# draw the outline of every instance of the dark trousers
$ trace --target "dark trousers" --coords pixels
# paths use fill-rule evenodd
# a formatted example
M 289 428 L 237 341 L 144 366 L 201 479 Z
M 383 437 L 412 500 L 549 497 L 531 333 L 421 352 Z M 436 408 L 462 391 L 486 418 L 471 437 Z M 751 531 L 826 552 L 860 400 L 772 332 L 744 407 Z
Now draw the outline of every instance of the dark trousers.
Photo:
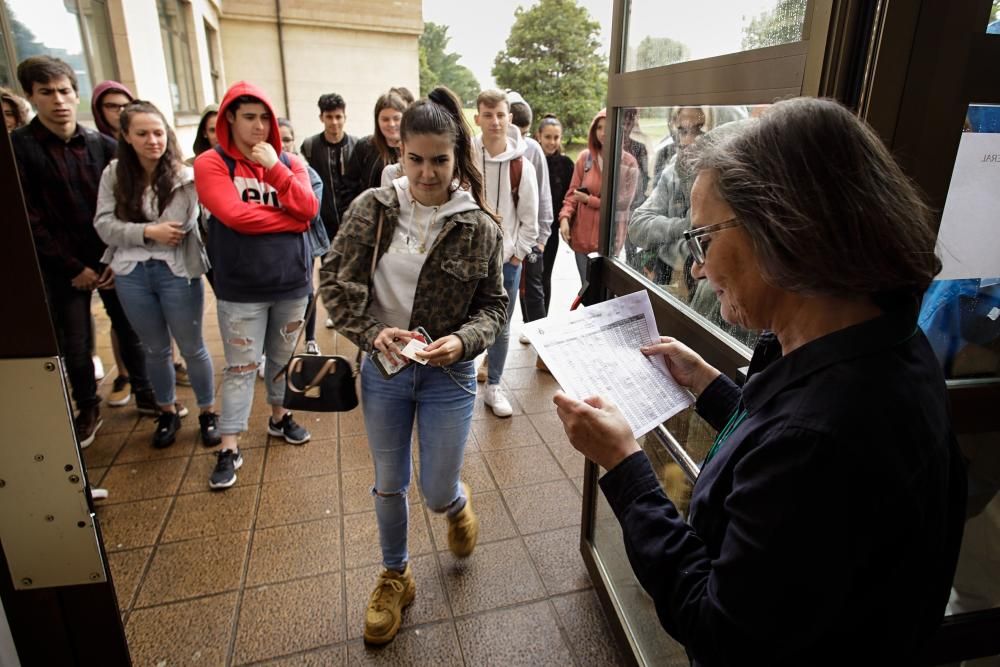
M 560 240 L 559 224 L 556 221 L 553 225 L 552 233 L 546 243 L 543 255 L 543 271 L 542 282 L 544 293 L 544 303 L 545 313 L 548 314 L 552 294 L 551 285 L 551 279 Z
M 543 253 L 533 246 L 531 253 L 524 258 L 521 279 L 521 308 L 524 321 L 529 322 L 546 317 L 545 291 L 543 284 L 544 265 L 545 265 Z
M 91 290 L 76 290 L 65 277 L 46 276 L 46 285 L 51 315 L 55 329 L 60 350 L 67 368 L 73 399 L 79 409 L 97 406 L 100 402 L 92 357 L 94 334 L 91 312 Z M 118 338 L 120 353 L 129 373 L 132 391 L 152 391 L 146 372 L 145 356 L 138 337 L 129 323 L 115 290 L 98 290 L 105 309 Z

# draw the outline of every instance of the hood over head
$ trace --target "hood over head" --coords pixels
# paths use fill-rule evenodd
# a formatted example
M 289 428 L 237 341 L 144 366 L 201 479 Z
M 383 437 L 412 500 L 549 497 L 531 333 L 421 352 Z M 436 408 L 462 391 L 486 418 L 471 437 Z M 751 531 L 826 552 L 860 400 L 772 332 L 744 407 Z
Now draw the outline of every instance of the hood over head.
M 596 135 L 596 129 L 599 119 L 606 119 L 606 109 L 601 109 L 595 116 L 591 123 L 588 135 L 588 147 L 592 156 L 596 159 L 598 156 L 602 155 L 603 146 L 598 141 Z
M 213 103 L 208 105 L 203 109 L 193 145 L 193 151 L 196 156 L 207 150 L 211 149 L 211 145 L 207 138 L 204 137 L 205 127 L 209 116 L 213 114 L 218 114 L 219 106 Z
M 115 92 L 123 94 L 128 97 L 130 101 L 135 99 L 133 93 L 124 85 L 116 81 L 108 80 L 97 85 L 92 92 L 91 105 L 91 110 L 95 124 L 98 129 L 101 133 L 116 139 L 115 131 L 105 120 L 101 110 L 102 99 L 108 92 Z
M 273 105 L 262 89 L 247 81 L 238 81 L 228 89 L 219 108 L 216 130 L 220 147 L 231 157 L 238 160 L 244 158 L 232 139 L 229 122 L 226 116 L 226 112 L 234 101 L 239 97 L 246 95 L 259 99 L 265 106 L 271 114 L 270 128 L 267 140 L 279 155 L 282 151 L 279 127 Z

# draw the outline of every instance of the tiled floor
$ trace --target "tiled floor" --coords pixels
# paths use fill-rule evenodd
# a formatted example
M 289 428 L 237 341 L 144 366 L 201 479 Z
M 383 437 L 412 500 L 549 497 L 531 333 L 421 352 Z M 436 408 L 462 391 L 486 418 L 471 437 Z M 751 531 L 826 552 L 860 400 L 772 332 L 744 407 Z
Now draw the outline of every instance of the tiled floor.
M 209 492 L 206 481 L 216 458 L 198 442 L 192 390 L 181 389 L 178 397 L 192 408 L 176 444 L 163 451 L 150 447 L 153 419 L 139 419 L 132 407 L 103 409 L 104 425 L 95 443 L 83 452 L 93 485 L 108 488 L 111 497 L 99 504 L 98 515 L 135 665 L 336 665 L 343 664 L 436 665 L 613 665 L 621 662 L 579 553 L 583 458 L 568 444 L 550 400 L 557 386 L 549 375 L 534 369 L 535 353 L 516 341 L 516 324 L 504 379 L 516 414 L 507 420 L 496 419 L 478 400 L 463 475 L 472 488 L 482 528 L 478 548 L 468 560 L 457 560 L 447 551 L 445 519 L 426 510 L 414 485 L 411 489 L 410 553 L 418 587 L 416 601 L 404 612 L 402 630 L 394 642 L 383 648 L 366 647 L 361 640 L 363 612 L 381 561 L 370 490 L 373 476 L 360 410 L 340 415 L 298 414 L 298 419 L 312 431 L 313 441 L 299 448 L 265 436 L 263 386 L 258 382 L 250 433 L 241 439 L 245 462 L 236 486 L 224 492 Z M 579 284 L 571 255 L 564 247 L 557 264 L 553 308 L 566 307 Z M 219 371 L 223 357 L 212 302 L 206 307 L 206 339 Z M 350 343 L 322 327 L 322 312 L 317 333 L 322 350 L 354 355 Z M 110 352 L 100 348 L 110 370 Z

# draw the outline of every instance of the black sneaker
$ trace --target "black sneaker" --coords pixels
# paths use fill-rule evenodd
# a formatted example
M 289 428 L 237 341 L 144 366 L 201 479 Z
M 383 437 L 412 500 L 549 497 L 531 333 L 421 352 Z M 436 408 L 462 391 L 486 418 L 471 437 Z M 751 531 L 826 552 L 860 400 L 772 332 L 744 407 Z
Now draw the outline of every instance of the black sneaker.
M 175 442 L 176 436 L 181 424 L 180 417 L 175 413 L 169 413 L 165 412 L 160 414 L 157 420 L 157 426 L 153 438 L 153 447 L 159 449 L 166 448 Z
M 268 434 L 275 437 L 283 437 L 288 443 L 298 445 L 308 442 L 311 437 L 310 433 L 294 421 L 291 412 L 287 412 L 280 421 L 276 423 L 270 416 L 268 419 Z
M 243 460 L 239 450 L 234 451 L 225 448 L 217 453 L 218 460 L 215 468 L 210 478 L 209 483 L 210 488 L 215 489 L 223 489 L 228 488 L 235 484 L 236 480 L 236 470 L 242 466 Z
M 146 389 L 144 390 L 135 391 L 135 403 L 137 411 L 141 414 L 156 416 L 161 413 L 152 389 Z
M 201 438 L 203 445 L 207 447 L 212 447 L 220 444 L 222 439 L 218 429 L 218 415 L 211 412 L 206 412 L 199 415 L 199 422 Z

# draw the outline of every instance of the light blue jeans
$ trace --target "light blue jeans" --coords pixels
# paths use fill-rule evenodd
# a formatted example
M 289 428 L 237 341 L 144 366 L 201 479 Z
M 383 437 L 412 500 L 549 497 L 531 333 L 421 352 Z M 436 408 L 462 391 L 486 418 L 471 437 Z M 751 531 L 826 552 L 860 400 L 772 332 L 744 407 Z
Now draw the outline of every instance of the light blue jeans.
M 369 446 L 375 467 L 374 499 L 384 568 L 403 570 L 408 560 L 407 541 L 408 509 L 407 494 L 411 472 L 411 434 L 415 417 L 417 422 L 420 452 L 420 487 L 427 505 L 432 511 L 453 516 L 465 506 L 465 499 L 460 487 L 460 476 L 467 439 L 470 431 L 476 392 L 475 368 L 472 361 L 459 362 L 447 368 L 424 366 L 413 364 L 390 379 L 385 379 L 371 362 L 365 359 L 361 371 L 362 403 Z
M 138 263 L 128 275 L 115 275 L 115 287 L 122 307 L 142 343 L 146 358 L 147 371 L 158 405 L 171 406 L 175 401 L 175 375 L 171 336 L 176 341 L 182 357 L 186 362 L 190 379 L 199 407 L 204 408 L 214 404 L 213 364 L 202 335 L 204 292 L 201 278 L 189 279 L 176 276 L 164 261 L 151 260 Z
M 251 410 L 258 364 L 262 354 L 266 352 L 265 375 L 264 380 L 267 390 L 267 402 L 271 405 L 281 405 L 284 397 L 284 376 L 274 379 L 290 358 L 304 317 L 308 296 L 290 300 L 259 303 L 243 303 L 218 300 L 217 305 L 219 327 L 223 342 L 226 365 L 223 376 L 221 416 L 219 422 L 219 433 L 224 434 L 237 434 L 247 429 Z
M 514 265 L 508 262 L 503 265 L 503 284 L 509 300 L 507 310 L 507 320 L 502 330 L 497 334 L 495 342 L 488 349 L 488 379 L 487 384 L 492 385 L 499 384 L 504 370 L 509 344 L 510 321 L 516 305 L 519 288 L 522 264 Z

